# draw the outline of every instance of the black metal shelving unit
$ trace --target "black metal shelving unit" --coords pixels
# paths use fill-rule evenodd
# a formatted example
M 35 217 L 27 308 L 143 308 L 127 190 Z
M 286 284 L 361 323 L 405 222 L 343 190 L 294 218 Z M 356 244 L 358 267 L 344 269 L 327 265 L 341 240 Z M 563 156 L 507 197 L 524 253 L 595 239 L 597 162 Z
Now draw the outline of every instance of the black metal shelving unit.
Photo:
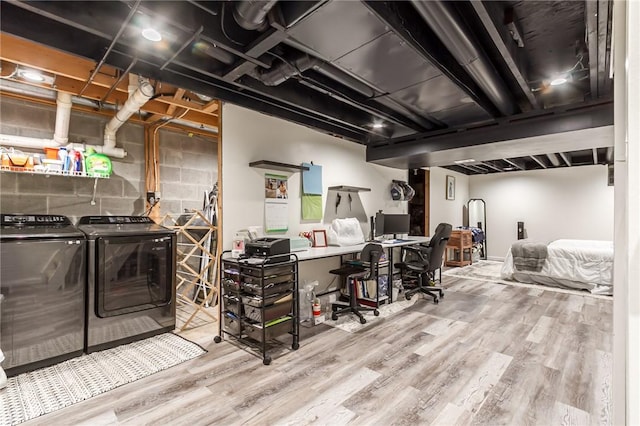
M 220 273 L 221 293 L 219 332 L 214 341 L 218 344 L 226 336 L 259 353 L 263 359 L 263 364 L 269 365 L 272 359 L 268 352 L 271 346 L 283 344 L 277 338 L 288 333 L 292 336 L 291 348 L 296 351 L 299 347 L 298 257 L 294 254 L 288 255 L 288 260 L 283 260 L 282 255 L 264 258 L 230 258 L 230 251 L 224 251 L 220 257 Z

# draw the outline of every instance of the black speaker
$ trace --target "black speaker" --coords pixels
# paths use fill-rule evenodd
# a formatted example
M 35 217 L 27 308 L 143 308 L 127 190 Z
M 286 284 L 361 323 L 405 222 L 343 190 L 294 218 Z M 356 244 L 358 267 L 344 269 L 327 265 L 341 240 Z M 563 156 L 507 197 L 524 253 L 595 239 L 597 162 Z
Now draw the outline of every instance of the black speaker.
M 517 222 L 517 236 L 518 240 L 520 240 L 525 238 L 524 233 L 525 235 L 524 228 L 524 222 Z

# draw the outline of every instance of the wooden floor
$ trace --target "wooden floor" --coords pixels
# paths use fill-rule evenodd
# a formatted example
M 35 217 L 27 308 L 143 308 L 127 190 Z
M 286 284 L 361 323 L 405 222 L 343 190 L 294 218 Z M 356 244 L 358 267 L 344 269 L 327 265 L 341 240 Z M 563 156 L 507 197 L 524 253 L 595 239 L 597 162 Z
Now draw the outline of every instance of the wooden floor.
M 212 343 L 216 328 L 210 325 L 186 331 L 185 336 L 203 345 L 209 352 L 199 358 L 25 424 L 73 424 L 270 425 L 276 424 L 435 425 L 605 425 L 611 423 L 612 327 L 612 300 L 449 277 L 444 277 L 446 296 L 438 306 L 426 299 L 355 334 L 322 325 L 304 329 L 300 349 L 274 359 L 270 366 L 263 366 L 261 360 L 228 342 Z

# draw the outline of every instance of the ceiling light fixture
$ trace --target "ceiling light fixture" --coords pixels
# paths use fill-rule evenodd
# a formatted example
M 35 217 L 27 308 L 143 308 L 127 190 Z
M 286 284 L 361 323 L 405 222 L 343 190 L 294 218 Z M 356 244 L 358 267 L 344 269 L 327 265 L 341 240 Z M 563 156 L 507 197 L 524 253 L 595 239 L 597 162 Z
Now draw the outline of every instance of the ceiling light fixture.
M 375 129 L 380 129 L 384 127 L 383 123 L 377 122 L 372 125 L 372 127 Z
M 454 163 L 457 164 L 461 164 L 475 162 L 475 160 L 473 159 L 465 159 L 461 160 L 455 160 Z
M 141 33 L 144 38 L 150 41 L 157 42 L 162 40 L 162 35 L 156 29 L 149 27 L 144 29 L 143 29 Z
M 35 82 L 44 82 L 45 78 L 42 74 L 37 71 L 31 70 L 20 70 L 18 73 L 19 76 L 27 80 Z
M 551 80 L 549 84 L 552 86 L 556 86 L 561 85 L 567 82 L 569 80 L 565 77 L 557 77 L 552 80 Z

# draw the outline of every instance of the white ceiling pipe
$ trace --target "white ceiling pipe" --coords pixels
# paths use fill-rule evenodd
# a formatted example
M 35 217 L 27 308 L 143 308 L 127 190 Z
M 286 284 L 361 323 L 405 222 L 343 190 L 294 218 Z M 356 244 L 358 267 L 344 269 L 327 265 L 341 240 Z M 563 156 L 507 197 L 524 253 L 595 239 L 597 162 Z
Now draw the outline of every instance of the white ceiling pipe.
M 126 157 L 127 153 L 124 149 L 115 147 L 106 147 L 102 145 L 92 145 L 81 143 L 71 143 L 66 146 L 68 149 L 72 149 L 84 152 L 86 152 L 87 148 L 93 148 L 95 152 L 104 154 L 110 157 L 115 158 L 122 158 Z
M 104 148 L 109 149 L 115 148 L 116 144 L 116 139 L 115 134 L 122 124 L 123 124 L 153 96 L 154 92 L 153 86 L 148 81 L 142 81 L 139 87 L 116 114 L 107 124 L 105 127 L 104 140 Z
M 57 107 L 55 128 L 53 140 L 56 146 L 68 144 L 68 137 L 72 103 L 72 98 L 70 93 L 58 92 L 57 97 Z
M 12 135 L 0 134 L 0 145 L 13 147 L 34 148 L 43 149 L 46 147 L 55 147 L 59 145 L 51 139 L 46 139 L 20 136 Z

